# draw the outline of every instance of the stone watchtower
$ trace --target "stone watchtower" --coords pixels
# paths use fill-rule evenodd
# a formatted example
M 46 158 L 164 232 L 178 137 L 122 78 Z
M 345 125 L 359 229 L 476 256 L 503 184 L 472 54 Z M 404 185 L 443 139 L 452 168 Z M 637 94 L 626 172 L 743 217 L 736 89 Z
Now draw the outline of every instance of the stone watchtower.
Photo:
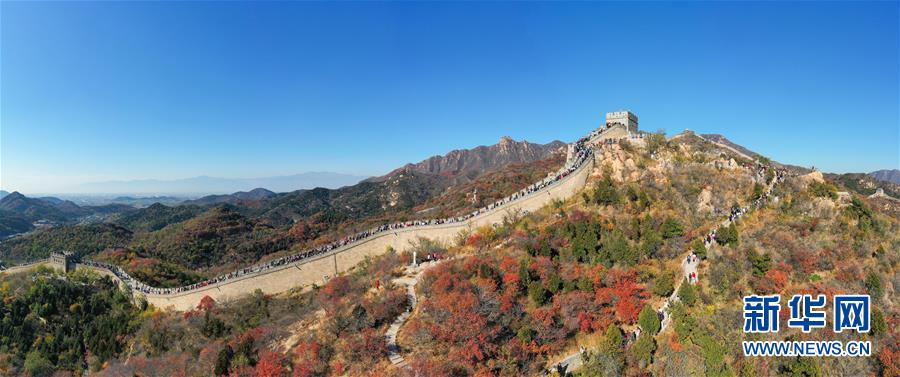
M 49 262 L 51 266 L 63 269 L 64 274 L 74 270 L 76 262 L 75 254 L 73 252 L 62 250 L 64 251 L 52 252 L 49 258 Z
M 628 131 L 633 132 L 637 132 L 638 128 L 638 117 L 630 111 L 618 111 L 606 113 L 606 125 L 610 126 L 618 124 L 625 126 Z

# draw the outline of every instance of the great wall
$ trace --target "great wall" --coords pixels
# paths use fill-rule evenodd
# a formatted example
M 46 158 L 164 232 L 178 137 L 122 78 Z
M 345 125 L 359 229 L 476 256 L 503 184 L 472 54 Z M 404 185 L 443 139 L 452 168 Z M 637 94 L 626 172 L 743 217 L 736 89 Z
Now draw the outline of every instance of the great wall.
M 148 303 L 162 309 L 182 311 L 192 310 L 205 295 L 219 302 L 226 302 L 251 294 L 258 289 L 267 294 L 276 294 L 325 282 L 331 277 L 349 270 L 367 258 L 385 253 L 389 250 L 405 251 L 421 239 L 428 239 L 443 242 L 450 242 L 461 232 L 469 231 L 482 226 L 498 224 L 510 215 L 537 210 L 557 200 L 565 200 L 582 190 L 595 165 L 593 153 L 589 158 L 571 173 L 546 187 L 477 215 L 464 221 L 437 225 L 424 225 L 387 231 L 346 245 L 316 256 L 198 288 L 176 293 L 158 294 L 132 290 L 135 299 L 143 297 Z M 586 146 L 593 148 L 602 143 L 629 138 L 637 142 L 643 142 L 641 134 L 632 131 L 629 126 L 615 124 L 592 132 L 587 138 Z M 87 269 L 112 278 L 127 290 L 130 286 L 112 271 L 104 267 L 81 263 L 72 262 L 72 269 Z M 40 265 L 61 267 L 51 259 L 9 268 L 1 273 L 15 273 L 24 272 Z M 68 266 L 64 264 L 64 270 L 69 270 Z M 571 160 L 572 147 L 569 152 Z

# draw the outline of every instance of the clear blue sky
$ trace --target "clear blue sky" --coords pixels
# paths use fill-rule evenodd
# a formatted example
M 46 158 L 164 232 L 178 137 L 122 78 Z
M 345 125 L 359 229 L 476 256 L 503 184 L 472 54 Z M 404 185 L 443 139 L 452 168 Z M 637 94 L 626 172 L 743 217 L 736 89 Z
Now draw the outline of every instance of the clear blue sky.
M 538 142 L 575 139 L 601 123 L 604 112 L 629 108 L 638 114 L 642 129 L 717 133 L 780 161 L 840 172 L 900 167 L 898 2 L 736 3 L 211 3 L 207 2 L 103 3 L 1 3 L 0 16 L 0 184 L 6 190 L 53 192 L 83 181 L 148 178 L 169 179 L 200 175 L 250 177 L 322 171 L 377 175 L 403 164 L 454 149 L 494 143 L 503 135 Z

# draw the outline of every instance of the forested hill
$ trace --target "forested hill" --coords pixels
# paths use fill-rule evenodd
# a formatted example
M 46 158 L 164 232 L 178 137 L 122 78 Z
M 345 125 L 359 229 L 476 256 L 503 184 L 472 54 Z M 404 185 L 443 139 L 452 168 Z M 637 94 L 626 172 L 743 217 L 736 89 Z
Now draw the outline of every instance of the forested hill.
M 319 188 L 278 194 L 262 189 L 228 195 L 206 197 L 175 206 L 159 204 L 121 213 L 110 218 L 109 223 L 130 231 L 128 236 L 114 236 L 115 243 L 101 243 L 110 250 L 95 256 L 99 260 L 120 264 L 129 271 L 167 285 L 178 285 L 193 282 L 201 276 L 222 273 L 254 263 L 264 257 L 299 251 L 315 243 L 343 236 L 368 226 L 406 219 L 441 217 L 465 212 L 507 195 L 543 178 L 563 165 L 565 157 L 565 143 L 537 144 L 505 138 L 495 145 L 455 151 L 441 157 L 434 157 L 414 165 L 407 165 L 379 178 L 336 189 Z M 36 232 L 0 244 L 0 259 L 17 262 L 49 255 L 51 246 L 77 248 L 88 236 L 84 225 L 72 225 Z M 96 252 L 96 246 L 78 253 L 88 255 Z
M 653 135 L 642 144 L 606 145 L 596 153 L 597 163 L 582 193 L 496 225 L 472 229 L 450 244 L 422 241 L 410 246 L 419 257 L 419 269 L 410 270 L 411 252 L 384 253 L 317 288 L 271 296 L 260 293 L 229 302 L 200 299 L 194 311 L 178 313 L 125 304 L 101 283 L 88 283 L 76 276 L 54 277 L 46 272 L 0 277 L 0 311 L 12 319 L 0 338 L 0 374 L 20 374 L 54 370 L 90 370 L 102 376 L 143 375 L 256 375 L 275 376 L 382 375 L 471 376 L 491 375 L 540 376 L 562 360 L 579 360 L 576 376 L 710 375 L 783 376 L 878 376 L 899 370 L 896 294 L 892 282 L 897 277 L 900 218 L 876 205 L 877 201 L 818 174 L 785 174 L 783 181 L 774 179 L 785 170 L 746 159 L 692 135 L 669 140 Z M 742 296 L 752 293 L 790 296 L 794 294 L 869 294 L 872 298 L 871 330 L 866 334 L 818 329 L 809 334 L 785 326 L 776 334 L 743 334 L 741 323 Z M 133 236 L 133 244 L 166 253 L 164 258 L 178 260 L 170 241 L 179 239 L 209 254 L 183 264 L 208 264 L 203 258 L 232 258 L 227 247 L 254 240 L 244 234 L 276 230 L 228 205 L 211 208 L 188 220 L 167 225 L 157 231 Z M 821 340 L 871 340 L 873 357 L 786 358 L 749 358 L 742 355 L 741 340 Z M 449 211 L 473 189 L 493 195 L 528 167 L 556 164 L 552 159 L 495 170 L 416 207 L 412 211 Z M 128 255 L 135 250 L 116 250 L 102 255 L 157 278 L 191 279 L 163 262 Z M 57 326 L 74 320 L 110 329 L 81 338 Z M 743 212 L 706 244 L 703 237 L 738 210 Z M 385 336 L 394 325 L 397 349 L 387 349 Z M 687 281 L 687 266 L 698 275 L 694 283 Z M 402 364 L 392 364 L 388 356 L 402 356 Z M 309 224 L 291 231 L 314 232 Z M 36 331 L 37 337 L 23 337 L 23 330 Z M 659 311 L 666 313 L 665 325 L 659 321 Z

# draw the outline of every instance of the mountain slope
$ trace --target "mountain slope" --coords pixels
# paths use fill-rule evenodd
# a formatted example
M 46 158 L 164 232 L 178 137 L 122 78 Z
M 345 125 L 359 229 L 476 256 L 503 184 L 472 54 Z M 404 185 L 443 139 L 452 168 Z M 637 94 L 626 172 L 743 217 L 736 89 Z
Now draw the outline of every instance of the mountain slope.
M 252 189 L 258 187 L 263 187 L 278 192 L 283 192 L 320 187 L 337 188 L 356 183 L 366 177 L 326 172 L 309 172 L 294 175 L 256 178 L 225 178 L 204 176 L 172 180 L 159 180 L 149 179 L 143 180 L 94 182 L 81 185 L 74 190 L 79 192 L 144 194 L 175 193 L 206 193 L 221 194 Z
M 895 198 L 900 198 L 900 184 L 892 183 L 888 181 L 878 179 L 869 174 L 859 173 L 829 174 L 824 174 L 828 179 L 833 181 L 847 190 L 868 196 L 874 194 L 879 188 L 883 189 L 884 193 Z
M 29 221 L 34 221 L 44 219 L 60 222 L 65 222 L 73 219 L 77 217 L 89 214 L 89 212 L 81 208 L 69 201 L 61 201 L 55 202 L 32 198 L 27 197 L 18 192 L 13 192 L 0 200 L 0 209 L 14 213 Z
M 276 196 L 276 193 L 263 188 L 257 188 L 247 192 L 241 191 L 226 195 L 211 195 L 192 200 L 186 200 L 181 204 L 192 205 L 205 205 L 220 204 L 224 203 L 237 205 L 241 204 L 246 205 L 252 205 L 252 202 L 270 198 Z
M 33 229 L 32 222 L 25 218 L 15 213 L 4 210 L 0 210 L 0 240 L 7 237 L 17 234 L 27 232 Z
M 486 173 L 518 163 L 529 163 L 565 154 L 565 144 L 557 141 L 546 144 L 537 144 L 524 141 L 516 141 L 504 136 L 497 144 L 465 150 L 454 150 L 443 156 L 434 156 L 415 164 L 408 164 L 383 176 L 368 179 L 356 185 L 334 190 L 320 189 L 287 193 L 264 201 L 257 215 L 277 225 L 286 225 L 320 212 L 331 218 L 343 220 L 358 220 L 373 216 L 410 209 L 440 195 L 453 186 L 469 182 Z M 561 166 L 561 160 L 559 166 L 549 167 L 548 172 Z
M 204 211 L 204 209 L 198 206 L 188 205 L 168 206 L 158 203 L 151 205 L 151 206 L 116 216 L 110 221 L 113 223 L 131 230 L 137 233 L 142 232 L 150 232 L 158 230 L 168 225 L 191 219 Z
M 900 184 L 900 169 L 892 169 L 890 170 L 880 170 L 869 173 L 869 175 L 875 178 L 875 179 L 896 184 Z
M 391 172 L 384 176 L 367 179 L 377 182 L 389 179 L 405 172 L 413 171 L 424 174 L 435 175 L 451 178 L 457 178 L 457 181 L 468 181 L 488 171 L 513 163 L 520 163 L 540 160 L 565 148 L 566 144 L 559 141 L 554 141 L 547 144 L 537 144 L 526 141 L 516 141 L 507 136 L 503 136 L 498 143 L 490 146 L 479 146 L 472 149 L 454 150 L 442 156 L 433 156 L 416 164 L 408 164 Z

